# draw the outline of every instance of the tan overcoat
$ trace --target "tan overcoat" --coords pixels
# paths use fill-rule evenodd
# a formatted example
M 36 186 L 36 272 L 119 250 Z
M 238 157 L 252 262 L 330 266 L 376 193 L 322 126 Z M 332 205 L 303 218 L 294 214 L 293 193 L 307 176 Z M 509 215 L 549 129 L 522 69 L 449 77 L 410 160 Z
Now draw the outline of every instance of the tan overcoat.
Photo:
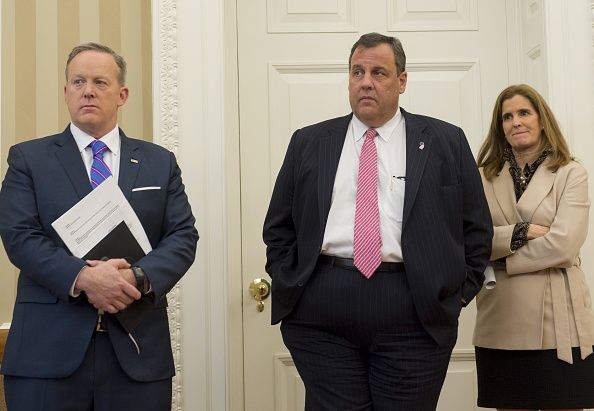
M 494 226 L 494 232 L 491 261 L 506 257 L 506 269 L 495 269 L 496 287 L 490 290 L 483 288 L 477 297 L 477 317 L 473 342 L 478 347 L 501 349 L 557 349 L 558 358 L 572 364 L 571 347 L 580 347 L 582 359 L 591 354 L 594 341 L 594 314 L 584 273 L 581 269 L 579 253 L 587 234 L 589 206 L 587 174 L 582 166 L 574 161 L 554 172 L 548 169 L 548 159 L 539 166 L 520 199 L 517 203 L 507 161 L 499 174 L 490 181 L 486 180 L 481 169 L 481 174 Z M 549 227 L 550 231 L 544 236 L 531 240 L 513 253 L 510 249 L 510 243 L 515 223 L 528 222 Z

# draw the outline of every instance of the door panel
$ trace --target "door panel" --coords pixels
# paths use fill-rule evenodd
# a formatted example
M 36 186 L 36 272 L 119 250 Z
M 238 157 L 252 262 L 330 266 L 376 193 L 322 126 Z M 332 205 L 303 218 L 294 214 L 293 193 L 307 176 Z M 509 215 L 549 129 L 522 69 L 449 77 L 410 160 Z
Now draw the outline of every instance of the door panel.
M 352 45 L 362 33 L 373 31 L 400 37 L 407 55 L 408 87 L 400 100 L 401 106 L 411 112 L 434 116 L 459 125 L 464 129 L 473 151 L 477 152 L 489 124 L 492 107 L 497 94 L 508 84 L 506 22 L 504 3 L 485 0 L 365 0 L 252 0 L 237 2 L 239 73 L 243 280 L 244 288 L 244 356 L 245 410 L 282 411 L 303 409 L 303 387 L 289 354 L 282 343 L 278 326 L 270 326 L 270 300 L 265 300 L 262 313 L 256 309 L 257 303 L 248 292 L 249 285 L 255 277 L 270 278 L 264 273 L 265 251 L 261 235 L 263 222 L 273 185 L 291 135 L 295 129 L 350 112 L 348 101 L 348 55 Z M 464 310 L 460 320 L 460 331 L 438 408 L 443 411 L 476 410 L 476 380 L 473 348 L 471 341 L 475 314 L 473 306 Z

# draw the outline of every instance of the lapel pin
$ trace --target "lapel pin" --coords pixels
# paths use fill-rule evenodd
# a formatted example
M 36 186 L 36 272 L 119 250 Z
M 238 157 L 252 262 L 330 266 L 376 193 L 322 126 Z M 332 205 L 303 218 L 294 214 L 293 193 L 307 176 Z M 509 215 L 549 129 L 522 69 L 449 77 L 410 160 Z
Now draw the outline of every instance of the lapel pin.
M 132 163 L 138 164 L 139 162 L 137 159 L 131 158 L 130 161 Z
M 425 146 L 425 144 L 422 140 L 421 142 L 419 142 L 418 150 L 419 148 L 419 150 L 423 150 Z

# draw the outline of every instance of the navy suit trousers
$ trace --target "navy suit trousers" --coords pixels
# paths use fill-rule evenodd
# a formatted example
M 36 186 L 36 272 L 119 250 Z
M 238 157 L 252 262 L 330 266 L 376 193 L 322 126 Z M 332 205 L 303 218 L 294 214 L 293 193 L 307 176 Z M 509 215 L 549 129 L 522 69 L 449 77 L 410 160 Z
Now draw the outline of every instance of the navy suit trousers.
M 65 378 L 51 379 L 4 376 L 7 407 L 9 411 L 113 411 L 117 410 L 136 411 L 167 411 L 171 409 L 171 399 L 172 393 L 171 378 L 152 382 L 138 382 L 131 379 L 126 375 L 120 366 L 107 333 L 95 333 L 86 353 L 82 364 L 73 374 Z
M 282 335 L 306 388 L 306 410 L 320 411 L 327 410 L 399 410 L 424 411 L 435 410 L 446 373 L 455 338 L 445 346 L 438 345 L 424 329 L 418 317 L 411 297 L 406 272 L 377 272 L 368 280 L 359 271 L 318 264 L 294 310 L 281 324 Z

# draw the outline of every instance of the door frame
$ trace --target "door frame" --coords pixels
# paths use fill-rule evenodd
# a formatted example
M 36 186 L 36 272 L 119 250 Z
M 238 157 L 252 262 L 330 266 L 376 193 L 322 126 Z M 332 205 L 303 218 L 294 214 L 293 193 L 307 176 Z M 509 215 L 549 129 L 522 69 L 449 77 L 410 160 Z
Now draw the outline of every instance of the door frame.
M 238 93 L 231 73 L 237 64 L 230 51 L 236 43 L 233 33 L 234 21 L 234 0 L 151 0 L 153 19 L 152 31 L 153 45 L 153 97 L 154 141 L 176 153 L 189 199 L 192 206 L 200 236 L 196 260 L 181 282 L 170 293 L 168 313 L 176 372 L 173 384 L 173 410 L 230 410 L 231 392 L 243 383 L 230 379 L 232 363 L 242 359 L 236 338 L 237 318 L 234 306 L 241 295 L 233 289 L 237 276 L 229 273 L 236 272 L 241 265 L 239 254 L 232 254 L 241 248 L 238 243 L 239 193 L 234 193 L 233 179 L 239 174 L 239 164 L 233 158 L 233 151 L 238 152 L 238 114 L 233 114 L 233 103 Z M 241 377 L 243 369 L 232 373 Z

